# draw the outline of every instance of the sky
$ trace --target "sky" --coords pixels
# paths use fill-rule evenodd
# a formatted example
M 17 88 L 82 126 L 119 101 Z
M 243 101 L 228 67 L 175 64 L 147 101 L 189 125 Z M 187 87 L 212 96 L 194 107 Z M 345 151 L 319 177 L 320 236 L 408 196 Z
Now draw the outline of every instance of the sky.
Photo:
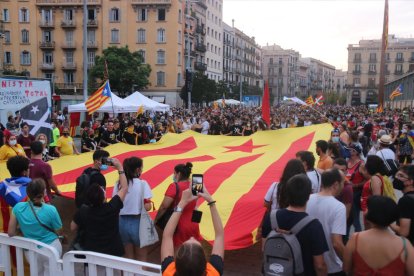
M 263 46 L 276 44 L 285 49 L 293 49 L 300 52 L 302 57 L 312 57 L 333 65 L 338 69 L 347 70 L 348 53 L 347 48 L 349 44 L 358 44 L 360 39 L 379 39 L 382 35 L 385 0 L 269 0 L 223 0 L 223 21 L 230 26 L 235 19 L 234 26 L 248 35 L 255 37 L 258 44 Z M 414 37 L 414 0 L 389 0 L 389 34 L 394 34 L 398 37 Z

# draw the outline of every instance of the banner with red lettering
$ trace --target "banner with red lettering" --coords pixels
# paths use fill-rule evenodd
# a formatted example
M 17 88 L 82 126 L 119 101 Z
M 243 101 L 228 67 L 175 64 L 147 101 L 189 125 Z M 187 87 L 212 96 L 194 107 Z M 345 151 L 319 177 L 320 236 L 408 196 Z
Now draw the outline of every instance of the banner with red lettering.
M 9 116 L 16 117 L 19 121 L 19 115 L 21 118 L 20 123 L 24 121 L 28 123 L 30 127 L 30 133 L 33 135 L 43 133 L 50 137 L 51 128 L 50 124 L 51 106 L 51 88 L 50 81 L 46 80 L 20 79 L 16 78 L 0 78 L 0 121 L 5 127 Z

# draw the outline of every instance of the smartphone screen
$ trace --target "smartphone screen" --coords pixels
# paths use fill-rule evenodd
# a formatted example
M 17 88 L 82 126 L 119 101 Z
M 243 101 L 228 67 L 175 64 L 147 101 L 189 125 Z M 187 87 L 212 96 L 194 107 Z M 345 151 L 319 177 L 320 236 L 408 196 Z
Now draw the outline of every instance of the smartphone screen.
M 197 195 L 198 193 L 203 191 L 203 175 L 201 174 L 193 174 L 192 177 L 192 193 L 193 195 Z

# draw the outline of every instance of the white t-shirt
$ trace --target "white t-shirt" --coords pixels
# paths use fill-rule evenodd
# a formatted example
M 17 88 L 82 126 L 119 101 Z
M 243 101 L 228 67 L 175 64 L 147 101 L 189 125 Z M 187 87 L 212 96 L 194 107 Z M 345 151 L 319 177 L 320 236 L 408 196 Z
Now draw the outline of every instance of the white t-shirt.
M 317 193 L 320 191 L 321 183 L 321 175 L 314 169 L 315 170 L 307 171 L 306 173 L 312 184 L 312 193 Z
M 148 184 L 145 180 L 137 179 L 139 178 L 135 178 L 128 183 L 128 191 L 126 195 L 123 203 L 124 205 L 120 212 L 120 215 L 137 215 L 141 214 L 142 206 L 143 202 L 143 198 L 148 199 L 152 198 L 152 192 Z M 115 184 L 113 190 L 113 197 L 118 193 L 118 186 L 119 185 Z M 142 197 L 142 189 L 144 192 L 144 197 Z M 142 188 L 143 185 L 143 190 Z
M 208 121 L 204 121 L 204 123 L 203 121 L 201 125 L 202 127 L 201 134 L 208 134 L 209 127 L 209 123 Z
M 385 161 L 385 160 L 390 159 L 395 160 L 395 153 L 390 149 L 388 148 L 384 148 L 376 152 L 376 155 Z
M 318 194 L 311 194 L 305 211 L 310 215 L 317 218 L 322 224 L 329 248 L 329 251 L 324 253 L 324 258 L 327 265 L 328 273 L 334 273 L 342 271 L 342 262 L 336 253 L 333 247 L 331 236 L 333 234 L 346 235 L 346 212 L 345 205 L 332 196 L 322 196 Z
M 312 121 L 304 121 L 304 126 L 308 126 L 312 125 Z
M 271 202 L 271 210 L 275 210 L 280 208 L 279 207 L 277 201 L 277 182 L 273 182 L 275 183 L 272 183 L 267 192 L 264 198 L 265 201 L 267 202 Z

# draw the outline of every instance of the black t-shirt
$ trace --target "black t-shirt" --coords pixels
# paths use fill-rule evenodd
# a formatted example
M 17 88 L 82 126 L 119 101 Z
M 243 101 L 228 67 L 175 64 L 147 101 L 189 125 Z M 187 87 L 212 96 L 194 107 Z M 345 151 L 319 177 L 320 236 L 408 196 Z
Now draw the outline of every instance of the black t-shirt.
M 127 143 L 131 145 L 136 145 L 137 143 L 137 134 L 135 132 L 131 134 L 126 131 L 124 131 L 123 136 L 123 138 L 126 142 Z
M 210 258 L 209 262 L 217 271 L 221 276 L 223 274 L 224 264 L 223 260 L 220 256 L 216 255 L 211 255 Z M 174 262 L 174 258 L 171 256 L 167 257 L 162 261 L 161 267 L 163 273 L 171 263 Z
M 96 183 L 100 186 L 106 189 L 106 180 L 105 178 L 100 171 L 92 167 L 88 168 L 82 173 L 84 173 L 91 174 L 92 170 L 98 172 L 90 176 L 90 184 Z
M 307 225 L 297 234 L 297 238 L 301 246 L 304 269 L 307 275 L 316 275 L 313 263 L 313 256 L 318 256 L 329 250 L 323 228 L 319 220 L 316 219 Z M 285 230 L 289 230 L 298 222 L 308 214 L 304 212 L 296 212 L 285 209 L 280 209 L 277 213 L 277 220 L 279 228 Z M 262 228 L 262 237 L 264 238 L 268 236 L 272 229 L 271 228 L 270 213 L 265 216 Z
M 84 244 L 81 244 L 85 250 L 117 256 L 123 256 L 124 252 L 124 248 L 122 242 L 119 231 L 119 215 L 120 211 L 123 207 L 123 203 L 119 196 L 115 195 L 109 202 L 97 207 L 90 207 L 86 209 L 80 209 L 86 213 L 81 215 L 81 211 L 79 209 L 74 217 L 74 221 L 78 226 L 78 227 L 84 231 Z
M 408 192 L 404 194 L 404 195 L 398 202 L 398 206 L 400 217 L 401 218 L 406 219 L 410 219 L 411 221 L 409 234 L 407 238 L 409 239 L 412 244 L 414 244 L 414 192 Z
M 116 139 L 116 135 L 115 131 L 111 130 L 113 131 L 105 130 L 107 131 L 103 132 L 102 136 L 102 140 L 110 144 L 114 144 L 117 143 Z
M 242 130 L 243 130 L 242 126 L 238 125 L 234 125 L 232 129 L 233 129 L 232 134 L 232 136 L 241 136 L 242 134 Z
M 4 141 L 3 138 L 4 140 L 4 135 L 3 130 L 0 129 L 0 147 L 3 146 L 4 142 Z
M 97 148 L 97 144 L 95 140 L 91 138 L 88 137 L 81 140 L 81 152 L 90 152 L 86 150 L 85 151 L 84 146 L 89 149 L 93 151 L 95 151 Z

